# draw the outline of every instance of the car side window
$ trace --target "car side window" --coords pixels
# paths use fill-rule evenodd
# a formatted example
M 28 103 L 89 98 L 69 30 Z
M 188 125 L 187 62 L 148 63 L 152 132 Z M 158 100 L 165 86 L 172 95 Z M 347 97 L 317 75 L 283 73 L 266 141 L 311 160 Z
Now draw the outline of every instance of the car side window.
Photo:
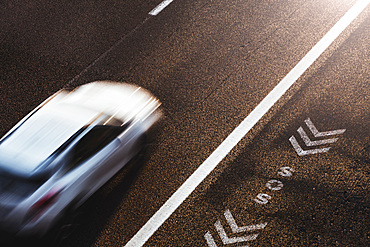
M 84 161 L 91 157 L 107 145 L 113 140 L 128 127 L 126 123 L 125 125 L 121 126 L 102 125 L 98 125 L 94 127 L 84 136 L 83 136 L 73 148 L 70 153 L 70 158 L 66 169 L 70 170 L 77 166 Z

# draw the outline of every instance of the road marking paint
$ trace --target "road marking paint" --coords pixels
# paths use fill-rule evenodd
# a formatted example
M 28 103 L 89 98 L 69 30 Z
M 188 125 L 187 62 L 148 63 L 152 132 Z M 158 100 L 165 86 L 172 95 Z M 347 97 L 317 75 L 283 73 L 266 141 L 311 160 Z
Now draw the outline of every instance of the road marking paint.
M 333 135 L 343 134 L 346 130 L 347 129 L 341 129 L 330 131 L 323 132 L 319 132 L 309 117 L 305 121 L 306 124 L 315 137 L 321 137 Z
M 269 180 L 266 184 L 266 187 L 272 191 L 276 191 L 281 190 L 284 186 L 282 182 L 278 180 L 274 179 L 271 179 L 273 180 Z M 261 205 L 269 203 L 269 200 L 273 197 L 265 193 L 259 193 L 253 201 Z M 279 175 L 283 177 L 288 177 L 292 176 L 295 171 L 293 168 L 289 167 L 281 167 L 278 172 L 278 176 Z M 274 187 L 273 184 L 276 184 Z
M 220 221 L 218 220 L 217 220 L 214 225 L 216 230 L 224 245 L 237 243 L 251 241 L 256 240 L 259 234 L 251 234 L 246 236 L 238 237 L 228 237 Z M 227 209 L 224 213 L 225 219 L 226 217 L 227 222 L 231 228 L 233 233 L 241 233 L 250 231 L 263 230 L 266 226 L 269 223 L 263 223 L 259 224 L 240 227 L 236 223 L 234 218 L 229 209 Z M 204 235 L 204 237 L 209 247 L 217 247 L 212 235 L 209 231 Z M 248 245 L 243 246 L 248 247 Z
M 334 143 L 338 140 L 338 138 L 326 139 L 322 140 L 312 141 L 310 139 L 302 127 L 300 126 L 297 130 L 297 131 L 304 142 L 306 146 L 310 147 L 315 146 Z M 290 142 L 299 156 L 309 155 L 313 154 L 322 153 L 328 152 L 330 149 L 330 147 L 326 148 L 316 149 L 307 150 L 307 151 L 303 150 L 297 141 L 297 139 L 293 136 L 292 135 L 289 139 Z M 342 134 L 347 130 L 345 129 L 341 129 L 323 132 L 319 132 L 309 117 L 305 121 L 306 124 L 314 136 L 315 137 L 321 137 L 335 135 Z
M 204 237 L 206 240 L 209 247 L 217 247 L 217 246 L 210 232 L 207 232 L 204 236 Z
M 272 197 L 269 195 L 264 193 L 260 193 L 256 196 L 258 197 L 254 199 L 252 199 L 256 202 L 260 204 L 267 204 Z
M 337 138 L 327 139 L 314 141 L 310 140 L 310 139 L 306 133 L 303 129 L 302 127 L 299 127 L 297 131 L 301 137 L 304 142 L 305 142 L 306 146 L 315 146 L 327 144 L 333 143 L 337 141 L 339 139 Z
M 149 15 L 156 16 L 158 14 L 172 2 L 174 1 L 172 0 L 165 0 L 162 2 L 156 7 L 151 11 L 150 10 Z
M 330 147 L 318 149 L 303 150 L 299 144 L 294 136 L 291 136 L 289 139 L 290 142 L 293 147 L 298 155 L 300 156 L 309 155 L 315 154 L 328 152 L 330 149 Z
M 303 58 L 258 105 L 231 133 L 216 149 L 198 168 L 180 187 L 130 240 L 125 246 L 128 247 L 134 247 L 143 246 L 145 243 L 154 233 L 208 175 L 224 158 L 265 114 L 282 96 L 295 82 L 316 60 L 342 32 L 367 6 L 370 2 L 370 0 L 358 0 L 346 13 L 328 32 Z
M 260 224 L 246 226 L 240 227 L 237 224 L 234 218 L 229 209 L 227 209 L 224 213 L 224 215 L 227 221 L 231 228 L 233 233 L 240 233 L 248 231 L 252 231 L 264 229 L 268 223 L 264 223 Z
M 257 238 L 259 234 L 252 234 L 247 236 L 239 237 L 233 237 L 229 238 L 226 233 L 220 221 L 218 219 L 214 225 L 224 245 L 228 244 L 232 244 L 241 242 L 252 241 L 256 239 Z
M 271 180 L 266 183 L 266 187 L 270 189 L 271 190 L 275 191 L 280 190 L 283 188 L 283 183 L 281 181 L 274 179 L 272 180 Z M 277 184 L 274 188 L 273 184 Z

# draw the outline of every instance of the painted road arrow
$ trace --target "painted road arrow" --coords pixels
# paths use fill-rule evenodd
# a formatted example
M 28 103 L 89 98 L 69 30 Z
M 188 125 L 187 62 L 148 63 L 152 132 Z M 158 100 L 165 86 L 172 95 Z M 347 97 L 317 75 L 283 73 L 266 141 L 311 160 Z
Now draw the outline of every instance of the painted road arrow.
M 224 245 L 237 243 L 251 241 L 255 240 L 258 236 L 260 234 L 251 234 L 246 236 L 238 237 L 228 237 L 220 221 L 218 219 L 214 225 L 217 231 L 217 232 L 221 239 Z M 268 223 L 264 223 L 260 224 L 246 226 L 240 227 L 236 224 L 235 220 L 230 211 L 230 210 L 227 209 L 224 213 L 224 215 L 233 233 L 239 233 L 251 231 L 264 229 L 265 227 Z M 217 247 L 217 246 L 210 232 L 208 231 L 204 236 L 206 240 L 209 247 Z
M 339 139 L 337 138 L 326 139 L 313 141 L 312 142 L 302 127 L 299 127 L 297 131 L 304 142 L 306 146 L 310 147 L 333 143 L 337 141 Z M 307 155 L 326 152 L 330 150 L 330 147 L 315 149 L 303 150 L 294 136 L 291 136 L 289 139 L 290 142 L 299 156 Z M 323 132 L 319 132 L 309 117 L 305 121 L 305 122 L 307 126 L 312 133 L 314 137 L 321 137 L 342 134 L 347 130 L 345 129 L 341 129 Z

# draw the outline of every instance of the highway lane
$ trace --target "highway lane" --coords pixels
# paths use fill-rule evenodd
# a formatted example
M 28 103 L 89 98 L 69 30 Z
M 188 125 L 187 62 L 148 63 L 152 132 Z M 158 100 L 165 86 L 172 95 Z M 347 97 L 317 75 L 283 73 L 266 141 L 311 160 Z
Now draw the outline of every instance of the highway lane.
M 126 243 L 169 197 L 209 155 L 219 144 L 285 75 L 334 24 L 346 12 L 353 2 L 321 1 L 266 1 L 258 3 L 251 1 L 175 1 L 156 17 L 151 17 L 140 27 L 124 39 L 109 53 L 73 81 L 73 86 L 100 78 L 130 82 L 143 86 L 156 94 L 163 102 L 164 117 L 153 131 L 152 143 L 139 170 L 124 171 L 103 190 L 98 195 L 98 199 L 84 228 L 78 230 L 65 245 L 72 246 L 94 246 L 110 245 L 121 246 Z M 217 194 L 205 208 L 191 201 L 184 206 L 193 205 L 192 209 L 183 214 L 177 213 L 161 231 L 149 241 L 148 245 L 165 246 L 171 245 L 190 246 L 205 245 L 204 234 L 227 207 L 218 205 L 231 188 L 241 186 L 237 183 L 233 184 L 223 177 L 223 170 L 235 164 L 224 162 L 207 182 L 201 185 L 199 203 L 202 204 L 202 197 L 206 192 Z M 214 212 L 214 217 L 207 218 L 200 227 L 191 212 L 201 212 L 203 209 Z M 201 233 L 189 230 L 183 235 L 177 226 L 187 225 L 188 229 L 204 229 Z M 258 136 L 263 124 L 245 139 L 252 141 Z M 212 186 L 220 181 L 227 189 L 213 192 Z M 305 83 L 301 82 L 291 93 L 293 95 Z M 264 120 L 266 124 L 274 114 Z M 242 152 L 243 148 L 239 148 L 234 152 Z M 351 35 L 350 31 L 341 41 Z M 330 52 L 335 52 L 338 47 L 334 47 Z
M 368 195 L 369 183 L 369 82 L 370 76 L 367 64 L 370 56 L 368 48 L 369 38 L 367 34 L 370 29 L 369 15 L 363 15 L 363 21 L 326 61 L 318 61 L 320 68 L 309 71 L 298 83 L 302 83 L 300 90 L 291 98 L 284 102 L 284 106 L 274 114 L 272 118 L 255 136 L 252 140 L 244 139 L 222 165 L 224 169 L 217 169 L 154 235 L 145 246 L 170 246 L 174 243 L 182 243 L 175 246 L 207 246 L 206 234 L 210 233 L 217 246 L 292 246 L 368 246 L 369 242 L 369 199 Z M 335 143 L 310 147 L 305 144 L 297 131 L 299 127 L 303 128 L 312 140 L 339 138 Z M 331 136 L 314 138 L 305 121 L 309 117 L 320 131 L 347 129 L 344 133 Z M 331 148 L 327 153 L 299 156 L 289 140 L 294 135 L 304 150 Z M 231 231 L 232 221 L 242 231 L 238 233 Z M 240 238 L 259 234 L 255 240 L 247 241 Z M 220 227 L 216 227 L 218 220 L 223 227 L 226 235 L 221 234 Z M 241 228 L 252 225 L 256 229 L 248 231 Z M 221 240 L 237 242 L 233 244 L 223 244 Z M 258 229 L 257 224 L 264 224 Z

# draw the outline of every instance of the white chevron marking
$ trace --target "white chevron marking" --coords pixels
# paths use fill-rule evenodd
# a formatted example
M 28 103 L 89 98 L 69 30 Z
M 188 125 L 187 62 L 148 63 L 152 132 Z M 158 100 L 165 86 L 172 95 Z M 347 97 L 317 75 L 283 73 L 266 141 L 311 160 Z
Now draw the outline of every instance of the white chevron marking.
M 306 124 L 315 137 L 320 137 L 333 135 L 342 134 L 347 130 L 345 129 L 341 129 L 330 131 L 323 132 L 319 132 L 315 126 L 312 122 L 310 118 L 307 118 L 305 121 Z
M 214 240 L 210 232 L 208 231 L 204 236 L 206 240 L 209 247 L 217 247 L 217 245 Z M 248 245 L 244 245 L 241 247 L 249 247 Z
M 299 127 L 297 131 L 300 135 L 303 140 L 307 146 L 314 146 L 326 144 L 337 142 L 338 138 L 328 139 L 313 141 L 311 141 L 306 133 L 303 129 L 302 127 Z
M 220 221 L 216 221 L 216 223 L 214 224 L 217 231 L 224 245 L 229 244 L 237 243 L 242 242 L 255 240 L 258 236 L 258 234 L 252 234 L 247 236 L 241 237 L 235 237 L 229 238 L 226 233 Z
M 227 221 L 231 228 L 233 233 L 239 233 L 248 231 L 264 229 L 265 227 L 268 223 L 265 223 L 253 225 L 248 226 L 238 227 L 229 209 L 227 209 L 224 213 L 224 215 Z
M 306 155 L 319 153 L 323 153 L 329 151 L 330 147 L 318 149 L 306 150 L 306 151 L 301 148 L 296 139 L 294 136 L 291 136 L 289 140 L 297 153 L 300 156 Z
M 339 138 L 335 138 L 320 140 L 312 141 L 308 136 L 302 127 L 298 127 L 297 131 L 304 142 L 306 146 L 315 146 L 333 143 L 337 141 L 338 139 Z M 322 153 L 329 151 L 330 147 L 318 149 L 304 150 L 301 147 L 294 136 L 291 136 L 289 140 L 292 145 L 299 156 L 307 155 L 311 154 Z M 341 129 L 323 132 L 319 132 L 309 117 L 305 121 L 305 122 L 307 126 L 315 137 L 331 136 L 334 135 L 342 134 L 347 130 L 345 129 Z
M 217 247 L 217 246 L 210 232 L 208 231 L 204 236 L 204 237 L 206 240 L 209 247 Z
M 229 244 L 251 241 L 255 240 L 258 236 L 258 234 L 252 234 L 247 236 L 241 237 L 235 237 L 229 238 L 226 233 L 220 221 L 216 221 L 214 225 L 224 245 Z M 269 223 L 265 223 L 240 227 L 236 224 L 235 220 L 231 213 L 229 209 L 227 209 L 224 213 L 224 215 L 227 221 L 230 226 L 233 233 L 239 233 L 249 231 L 260 230 L 265 228 L 265 226 Z M 217 247 L 217 245 L 214 240 L 210 232 L 209 231 L 203 236 L 206 240 L 209 247 Z M 248 245 L 246 245 L 242 247 L 248 247 Z

